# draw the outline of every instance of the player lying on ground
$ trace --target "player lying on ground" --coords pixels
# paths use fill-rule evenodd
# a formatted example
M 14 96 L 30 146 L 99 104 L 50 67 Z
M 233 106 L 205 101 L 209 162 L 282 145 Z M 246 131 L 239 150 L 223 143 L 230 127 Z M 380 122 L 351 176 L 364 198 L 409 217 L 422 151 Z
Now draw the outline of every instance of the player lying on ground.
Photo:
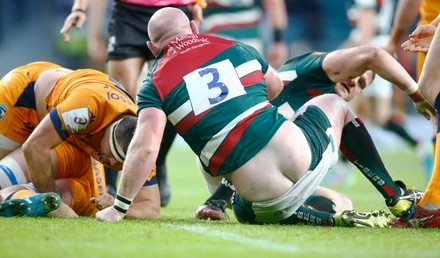
M 278 71 L 284 85 L 283 90 L 271 103 L 283 110 L 293 112 L 298 109 L 310 99 L 324 94 L 335 93 L 348 101 L 360 94 L 372 81 L 375 73 L 386 79 L 408 94 L 415 104 L 418 111 L 425 115 L 424 110 L 427 106 L 417 88 L 417 84 L 399 63 L 390 55 L 380 48 L 371 46 L 362 46 L 339 50 L 326 53 L 314 52 L 289 59 Z M 206 219 L 225 219 L 224 211 L 231 200 L 234 191 L 229 183 L 223 179 L 223 184 L 218 184 L 218 179 L 210 178 L 206 173 L 202 173 L 207 181 L 209 189 L 212 194 L 203 205 L 198 208 L 195 214 L 195 218 Z M 399 182 L 402 189 L 406 189 L 405 185 Z M 351 158 L 351 162 L 356 161 Z
M 103 209 L 112 205 L 115 198 L 105 191 L 106 186 L 103 177 L 103 165 L 91 159 L 89 155 L 66 143 L 62 143 L 53 150 L 51 155 L 52 165 L 52 170 L 55 174 L 55 183 L 60 197 L 54 198 L 57 193 L 37 193 L 32 183 L 24 184 L 19 184 L 6 187 L 0 190 L 0 216 L 41 216 L 46 215 L 68 217 L 87 216 L 93 216 L 99 210 Z M 135 199 L 127 214 L 127 218 L 159 218 L 160 214 L 159 201 L 159 195 L 155 171 L 152 171 L 151 176 L 147 180 Z M 9 170 L 12 174 L 16 170 L 20 168 L 23 174 L 28 177 L 26 162 L 22 154 L 21 147 L 6 157 L 11 165 L 14 161 L 16 166 L 10 166 L 2 165 L 2 169 Z M 65 205 L 54 205 L 59 198 Z M 27 196 L 34 194 L 31 198 Z
M 121 168 L 130 141 L 136 124 L 136 106 L 132 98 L 121 85 L 107 75 L 92 69 L 71 70 L 49 62 L 35 62 L 13 69 L 0 80 L 0 162 L 0 189 L 12 185 L 32 182 L 37 192 L 59 192 L 63 201 L 56 213 L 73 208 L 81 214 L 83 208 L 78 208 L 63 196 L 65 189 L 58 189 L 55 180 L 62 177 L 72 191 L 72 196 L 86 196 L 79 199 L 80 206 L 87 206 L 90 198 L 99 196 L 95 182 L 104 182 L 96 180 L 91 157 L 112 168 Z M 142 188 L 147 191 L 143 198 L 151 198 L 148 203 L 152 213 L 148 216 L 159 217 L 160 199 L 157 194 L 157 186 Z M 18 160 L 7 155 L 21 147 Z

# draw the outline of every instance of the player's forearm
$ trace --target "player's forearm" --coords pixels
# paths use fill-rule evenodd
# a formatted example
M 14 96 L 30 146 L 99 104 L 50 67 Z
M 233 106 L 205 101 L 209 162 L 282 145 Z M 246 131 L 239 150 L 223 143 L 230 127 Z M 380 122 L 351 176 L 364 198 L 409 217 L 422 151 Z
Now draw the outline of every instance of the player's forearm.
M 154 167 L 154 160 L 146 158 L 139 154 L 137 153 L 132 155 L 128 155 L 123 168 L 123 172 L 121 178 L 118 188 L 118 194 L 129 198 L 133 200 L 141 188 L 143 184 L 147 179 L 151 171 Z
M 402 39 L 409 28 L 414 22 L 418 16 L 421 0 L 400 0 L 397 6 L 394 20 L 390 35 L 390 43 L 395 45 L 399 45 Z
M 23 151 L 27 164 L 30 178 L 35 187 L 38 192 L 57 192 L 54 177 L 52 171 L 50 152 L 50 149 L 44 149 L 31 143 L 25 143 L 23 146 Z
M 152 170 L 159 151 L 160 142 L 158 142 L 158 146 L 156 151 L 151 151 L 146 145 L 142 137 L 135 133 L 135 136 L 132 141 L 128 150 L 127 157 L 124 163 L 121 179 L 119 184 L 116 198 L 114 202 L 113 208 L 121 214 L 125 215 L 129 209 L 135 197 L 139 192 Z
M 263 3 L 264 11 L 274 31 L 274 42 L 278 42 L 282 40 L 281 34 L 283 30 L 287 27 L 288 17 L 285 4 L 283 0 L 264 0 Z
M 417 84 L 408 73 L 396 59 L 394 58 L 384 50 L 378 49 L 376 54 L 374 58 L 371 58 L 371 62 L 368 68 L 376 73 L 386 80 L 397 86 L 401 91 L 407 92 L 407 96 L 415 92 L 412 87 Z
M 72 11 L 77 10 L 81 10 L 85 11 L 86 10 L 89 3 L 89 0 L 75 0 L 72 6 Z M 105 0 L 96 0 L 94 1 L 101 2 L 105 2 Z

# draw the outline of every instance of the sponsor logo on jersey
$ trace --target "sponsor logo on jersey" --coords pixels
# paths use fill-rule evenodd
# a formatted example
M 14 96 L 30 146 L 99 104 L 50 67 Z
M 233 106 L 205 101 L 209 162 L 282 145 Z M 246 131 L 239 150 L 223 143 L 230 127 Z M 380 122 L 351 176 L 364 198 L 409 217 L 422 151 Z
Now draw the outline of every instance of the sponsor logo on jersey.
M 167 56 L 173 55 L 177 53 L 177 52 L 173 47 L 169 47 L 167 52 Z
M 0 103 L 0 120 L 5 116 L 7 109 L 8 108 L 4 105 Z
M 199 44 L 204 44 L 209 43 L 209 40 L 208 39 L 203 37 L 199 37 L 199 35 L 192 34 L 190 35 L 185 35 L 178 37 L 174 40 L 170 42 L 170 47 L 173 47 L 177 52 L 177 50 L 181 51 L 192 46 L 192 45 Z
M 75 133 L 81 130 L 86 128 L 90 121 L 89 116 L 89 112 L 87 107 L 81 107 L 83 108 L 79 108 L 67 111 L 62 113 L 62 117 L 65 125 L 68 131 L 72 132 L 70 133 Z

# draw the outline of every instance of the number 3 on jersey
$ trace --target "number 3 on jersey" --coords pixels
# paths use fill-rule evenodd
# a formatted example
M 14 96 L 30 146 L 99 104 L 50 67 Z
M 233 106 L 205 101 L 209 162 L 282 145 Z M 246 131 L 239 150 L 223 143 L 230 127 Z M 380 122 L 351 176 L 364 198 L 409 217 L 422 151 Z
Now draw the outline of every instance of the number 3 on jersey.
M 246 94 L 243 86 L 232 63 L 228 60 L 225 60 L 194 71 L 188 74 L 183 77 L 185 82 L 194 114 L 197 115 L 215 106 L 238 96 Z

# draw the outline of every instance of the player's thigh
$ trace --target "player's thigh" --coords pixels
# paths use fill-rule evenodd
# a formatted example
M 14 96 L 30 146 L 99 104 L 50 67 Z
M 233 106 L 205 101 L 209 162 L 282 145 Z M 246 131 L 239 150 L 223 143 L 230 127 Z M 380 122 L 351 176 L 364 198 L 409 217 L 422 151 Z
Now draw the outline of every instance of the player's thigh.
M 146 60 L 142 57 L 132 57 L 127 59 L 117 60 L 108 60 L 108 67 L 109 75 L 114 78 L 124 86 L 126 90 L 130 92 L 134 96 L 137 91 L 137 82 L 141 72 L 143 66 Z
M 339 140 L 342 134 L 342 130 L 347 122 L 353 120 L 355 117 L 354 113 L 351 110 L 345 100 L 334 94 L 326 94 L 314 98 L 309 101 L 302 107 L 296 112 L 300 114 L 302 109 L 308 106 L 312 105 L 317 107 L 322 110 L 325 115 L 330 123 L 334 134 L 336 139 Z

